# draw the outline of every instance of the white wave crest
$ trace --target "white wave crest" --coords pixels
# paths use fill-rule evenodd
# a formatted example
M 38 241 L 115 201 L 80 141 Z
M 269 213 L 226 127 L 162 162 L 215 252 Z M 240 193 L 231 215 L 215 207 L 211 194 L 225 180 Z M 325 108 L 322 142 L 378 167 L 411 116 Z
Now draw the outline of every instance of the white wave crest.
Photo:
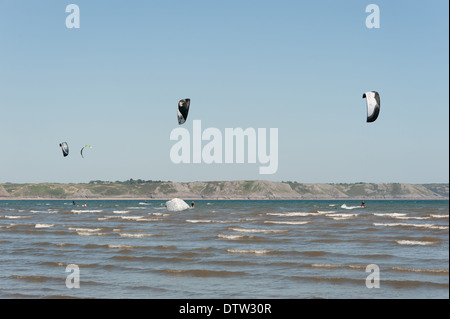
M 31 216 L 17 216 L 5 215 L 4 217 L 8 219 L 22 219 L 31 218 Z
M 164 217 L 171 216 L 171 214 L 163 213 L 148 213 L 155 216 L 159 216 Z
M 441 215 L 431 214 L 430 217 L 435 218 L 449 218 L 449 217 L 448 213 L 447 215 Z
M 408 214 L 404 213 L 374 213 L 373 215 L 381 217 L 400 217 L 405 216 Z
M 288 232 L 288 230 L 277 230 L 259 229 L 255 229 L 237 228 L 231 228 L 229 229 L 236 232 L 251 233 L 267 233 L 265 234 L 272 233 L 281 233 Z
M 231 223 L 235 223 L 235 221 L 228 221 L 212 220 L 208 220 L 204 219 L 206 220 L 186 220 L 186 222 L 193 223 L 215 223 L 224 224 Z
M 307 224 L 310 222 L 306 221 L 264 221 L 264 223 L 276 224 L 280 224 L 295 225 L 300 225 Z
M 333 217 L 343 219 L 347 219 L 355 217 L 359 215 L 360 214 L 352 214 L 338 213 L 334 213 L 332 214 L 326 214 L 327 217 Z
M 119 237 L 130 238 L 141 238 L 153 236 L 153 234 L 148 234 L 138 233 L 132 234 L 134 233 L 123 233 L 119 234 L 121 236 Z
M 219 238 L 231 240 L 237 240 L 242 239 L 246 237 L 245 235 L 227 235 L 219 234 L 217 237 Z
M 94 228 L 96 229 L 91 228 L 87 228 L 73 227 L 72 227 L 67 228 L 71 231 L 82 232 L 98 232 L 102 229 L 100 228 Z
M 437 243 L 430 241 L 420 241 L 402 240 L 396 240 L 397 244 L 402 245 L 432 245 Z
M 114 245 L 110 244 L 109 246 L 108 244 L 108 248 L 118 249 L 131 248 L 134 246 L 126 245 Z
M 76 214 L 87 213 L 99 213 L 103 211 L 104 210 L 71 210 L 71 212 Z
M 37 224 L 36 223 L 35 228 L 49 228 L 54 226 L 54 224 Z
M 108 234 L 105 233 L 99 233 L 83 232 L 77 232 L 78 236 L 104 236 Z
M 230 253 L 237 254 L 267 254 L 271 252 L 270 250 L 251 250 L 233 249 L 228 249 L 226 250 Z
M 346 204 L 344 204 L 340 206 L 342 207 L 340 208 L 351 210 L 351 209 L 355 209 L 364 208 L 361 206 L 347 206 Z
M 386 226 L 390 227 L 401 226 L 413 227 L 431 229 L 437 229 L 442 230 L 449 229 L 449 227 L 447 226 L 438 226 L 434 224 L 419 224 L 399 223 L 373 223 L 374 226 Z
M 275 216 L 288 217 L 303 216 L 314 215 L 313 213 L 295 212 L 287 212 L 285 213 L 267 213 L 267 215 Z
M 128 210 L 114 210 L 113 213 L 118 214 L 125 214 L 131 212 Z

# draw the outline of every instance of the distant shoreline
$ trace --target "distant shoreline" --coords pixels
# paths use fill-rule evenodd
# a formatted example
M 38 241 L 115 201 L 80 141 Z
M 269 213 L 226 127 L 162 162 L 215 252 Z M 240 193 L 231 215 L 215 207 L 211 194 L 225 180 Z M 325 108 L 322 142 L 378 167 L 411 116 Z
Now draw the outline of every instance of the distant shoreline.
M 88 183 L 71 184 L 53 183 L 34 183 L 22 184 L 6 183 L 0 184 L 0 200 L 68 200 L 72 201 L 99 200 L 169 200 L 173 198 L 179 198 L 191 200 L 449 200 L 449 183 L 423 184 L 389 183 L 316 183 L 278 182 L 259 180 L 225 181 L 193 182 L 175 182 L 130 180 L 123 182 L 109 182 L 95 181 Z
M 449 198 L 400 198 L 396 197 L 388 198 L 369 198 L 365 197 L 345 198 L 283 198 L 260 198 L 256 197 L 244 198 L 239 197 L 231 198 L 204 198 L 188 196 L 179 197 L 175 196 L 173 197 L 157 198 L 141 197 L 100 197 L 78 198 L 65 198 L 43 197 L 0 197 L 0 201 L 6 201 L 17 200 L 24 201 L 28 200 L 31 201 L 35 200 L 52 201 L 74 201 L 79 202 L 95 200 L 113 201 L 122 200 L 145 201 L 149 202 L 156 201 L 166 201 L 175 198 L 180 198 L 186 200 L 200 200 L 205 201 L 209 200 L 232 201 L 240 200 L 245 201 L 289 201 L 293 200 L 304 201 L 320 200 L 327 201 L 359 201 L 363 200 L 367 201 L 376 200 L 382 201 L 384 200 L 389 201 L 414 200 L 416 201 L 421 200 L 425 201 L 436 200 L 449 200 Z

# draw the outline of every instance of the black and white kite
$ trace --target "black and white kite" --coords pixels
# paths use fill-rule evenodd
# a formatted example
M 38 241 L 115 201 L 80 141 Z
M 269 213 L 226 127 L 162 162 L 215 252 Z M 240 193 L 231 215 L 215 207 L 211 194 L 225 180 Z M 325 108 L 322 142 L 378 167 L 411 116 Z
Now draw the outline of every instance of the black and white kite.
M 186 98 L 187 99 L 183 99 L 178 102 L 178 107 L 177 111 L 178 121 L 179 125 L 184 124 L 187 118 L 189 110 L 190 104 L 190 99 Z
M 64 157 L 68 156 L 69 152 L 69 148 L 67 143 L 65 142 L 63 142 L 58 145 L 61 147 L 63 154 Z
M 379 114 L 380 110 L 380 98 L 378 92 L 374 91 L 369 91 L 371 92 L 366 92 L 363 94 L 363 98 L 366 98 L 367 110 L 367 122 L 374 122 L 377 118 Z

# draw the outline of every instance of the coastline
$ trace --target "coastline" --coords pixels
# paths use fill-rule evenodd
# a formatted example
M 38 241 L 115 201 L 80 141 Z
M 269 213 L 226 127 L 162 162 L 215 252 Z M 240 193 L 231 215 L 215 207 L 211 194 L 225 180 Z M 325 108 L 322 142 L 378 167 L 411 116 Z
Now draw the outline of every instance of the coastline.
M 362 196 L 358 197 L 345 197 L 347 198 L 339 197 L 260 197 L 256 196 L 254 197 L 250 196 L 242 197 L 202 197 L 185 195 L 187 196 L 159 197 L 82 197 L 69 197 L 65 198 L 45 197 L 0 197 L 0 201 L 4 201 L 19 200 L 23 201 L 27 200 L 64 201 L 80 201 L 103 200 L 107 201 L 110 200 L 129 200 L 152 201 L 170 200 L 174 198 L 179 198 L 189 200 L 224 200 L 222 201 L 245 200 L 251 201 L 260 200 L 270 201 L 295 200 L 337 200 L 342 201 L 346 200 L 353 201 L 359 201 L 363 199 L 367 201 L 372 200 L 384 200 L 388 201 L 397 200 L 425 200 L 423 201 L 432 200 L 449 200 L 448 197 L 431 198 L 415 197 L 366 197 Z
M 363 200 L 449 200 L 449 183 L 421 184 L 391 183 L 315 183 L 277 182 L 262 180 L 189 182 L 135 181 L 131 180 L 124 182 L 105 182 L 97 181 L 83 184 L 41 183 L 30 183 L 20 184 L 6 183 L 0 184 L 0 200 L 127 200 L 169 200 L 173 198 L 179 198 L 193 200 Z

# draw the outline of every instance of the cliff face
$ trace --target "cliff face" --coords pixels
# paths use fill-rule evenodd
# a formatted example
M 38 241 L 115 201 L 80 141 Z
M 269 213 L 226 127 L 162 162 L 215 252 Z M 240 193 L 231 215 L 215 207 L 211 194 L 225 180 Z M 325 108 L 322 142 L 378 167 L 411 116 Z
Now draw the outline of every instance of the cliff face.
M 449 199 L 449 184 L 419 184 L 387 183 L 379 184 L 373 183 L 333 184 L 320 184 L 289 182 L 258 181 L 219 181 L 182 183 L 176 182 L 144 182 L 129 184 L 124 183 L 98 182 L 86 184 L 56 184 L 51 183 L 33 184 L 0 184 L 0 199 L 17 199 L 21 198 L 30 199 L 48 198 L 55 199 L 75 199 L 79 198 L 86 199 L 92 198 L 107 199 L 135 198 L 150 199 L 167 199 L 176 197 L 194 199 L 359 199 Z
M 0 198 L 4 197 L 8 197 L 11 195 L 3 188 L 4 187 L 0 185 Z

